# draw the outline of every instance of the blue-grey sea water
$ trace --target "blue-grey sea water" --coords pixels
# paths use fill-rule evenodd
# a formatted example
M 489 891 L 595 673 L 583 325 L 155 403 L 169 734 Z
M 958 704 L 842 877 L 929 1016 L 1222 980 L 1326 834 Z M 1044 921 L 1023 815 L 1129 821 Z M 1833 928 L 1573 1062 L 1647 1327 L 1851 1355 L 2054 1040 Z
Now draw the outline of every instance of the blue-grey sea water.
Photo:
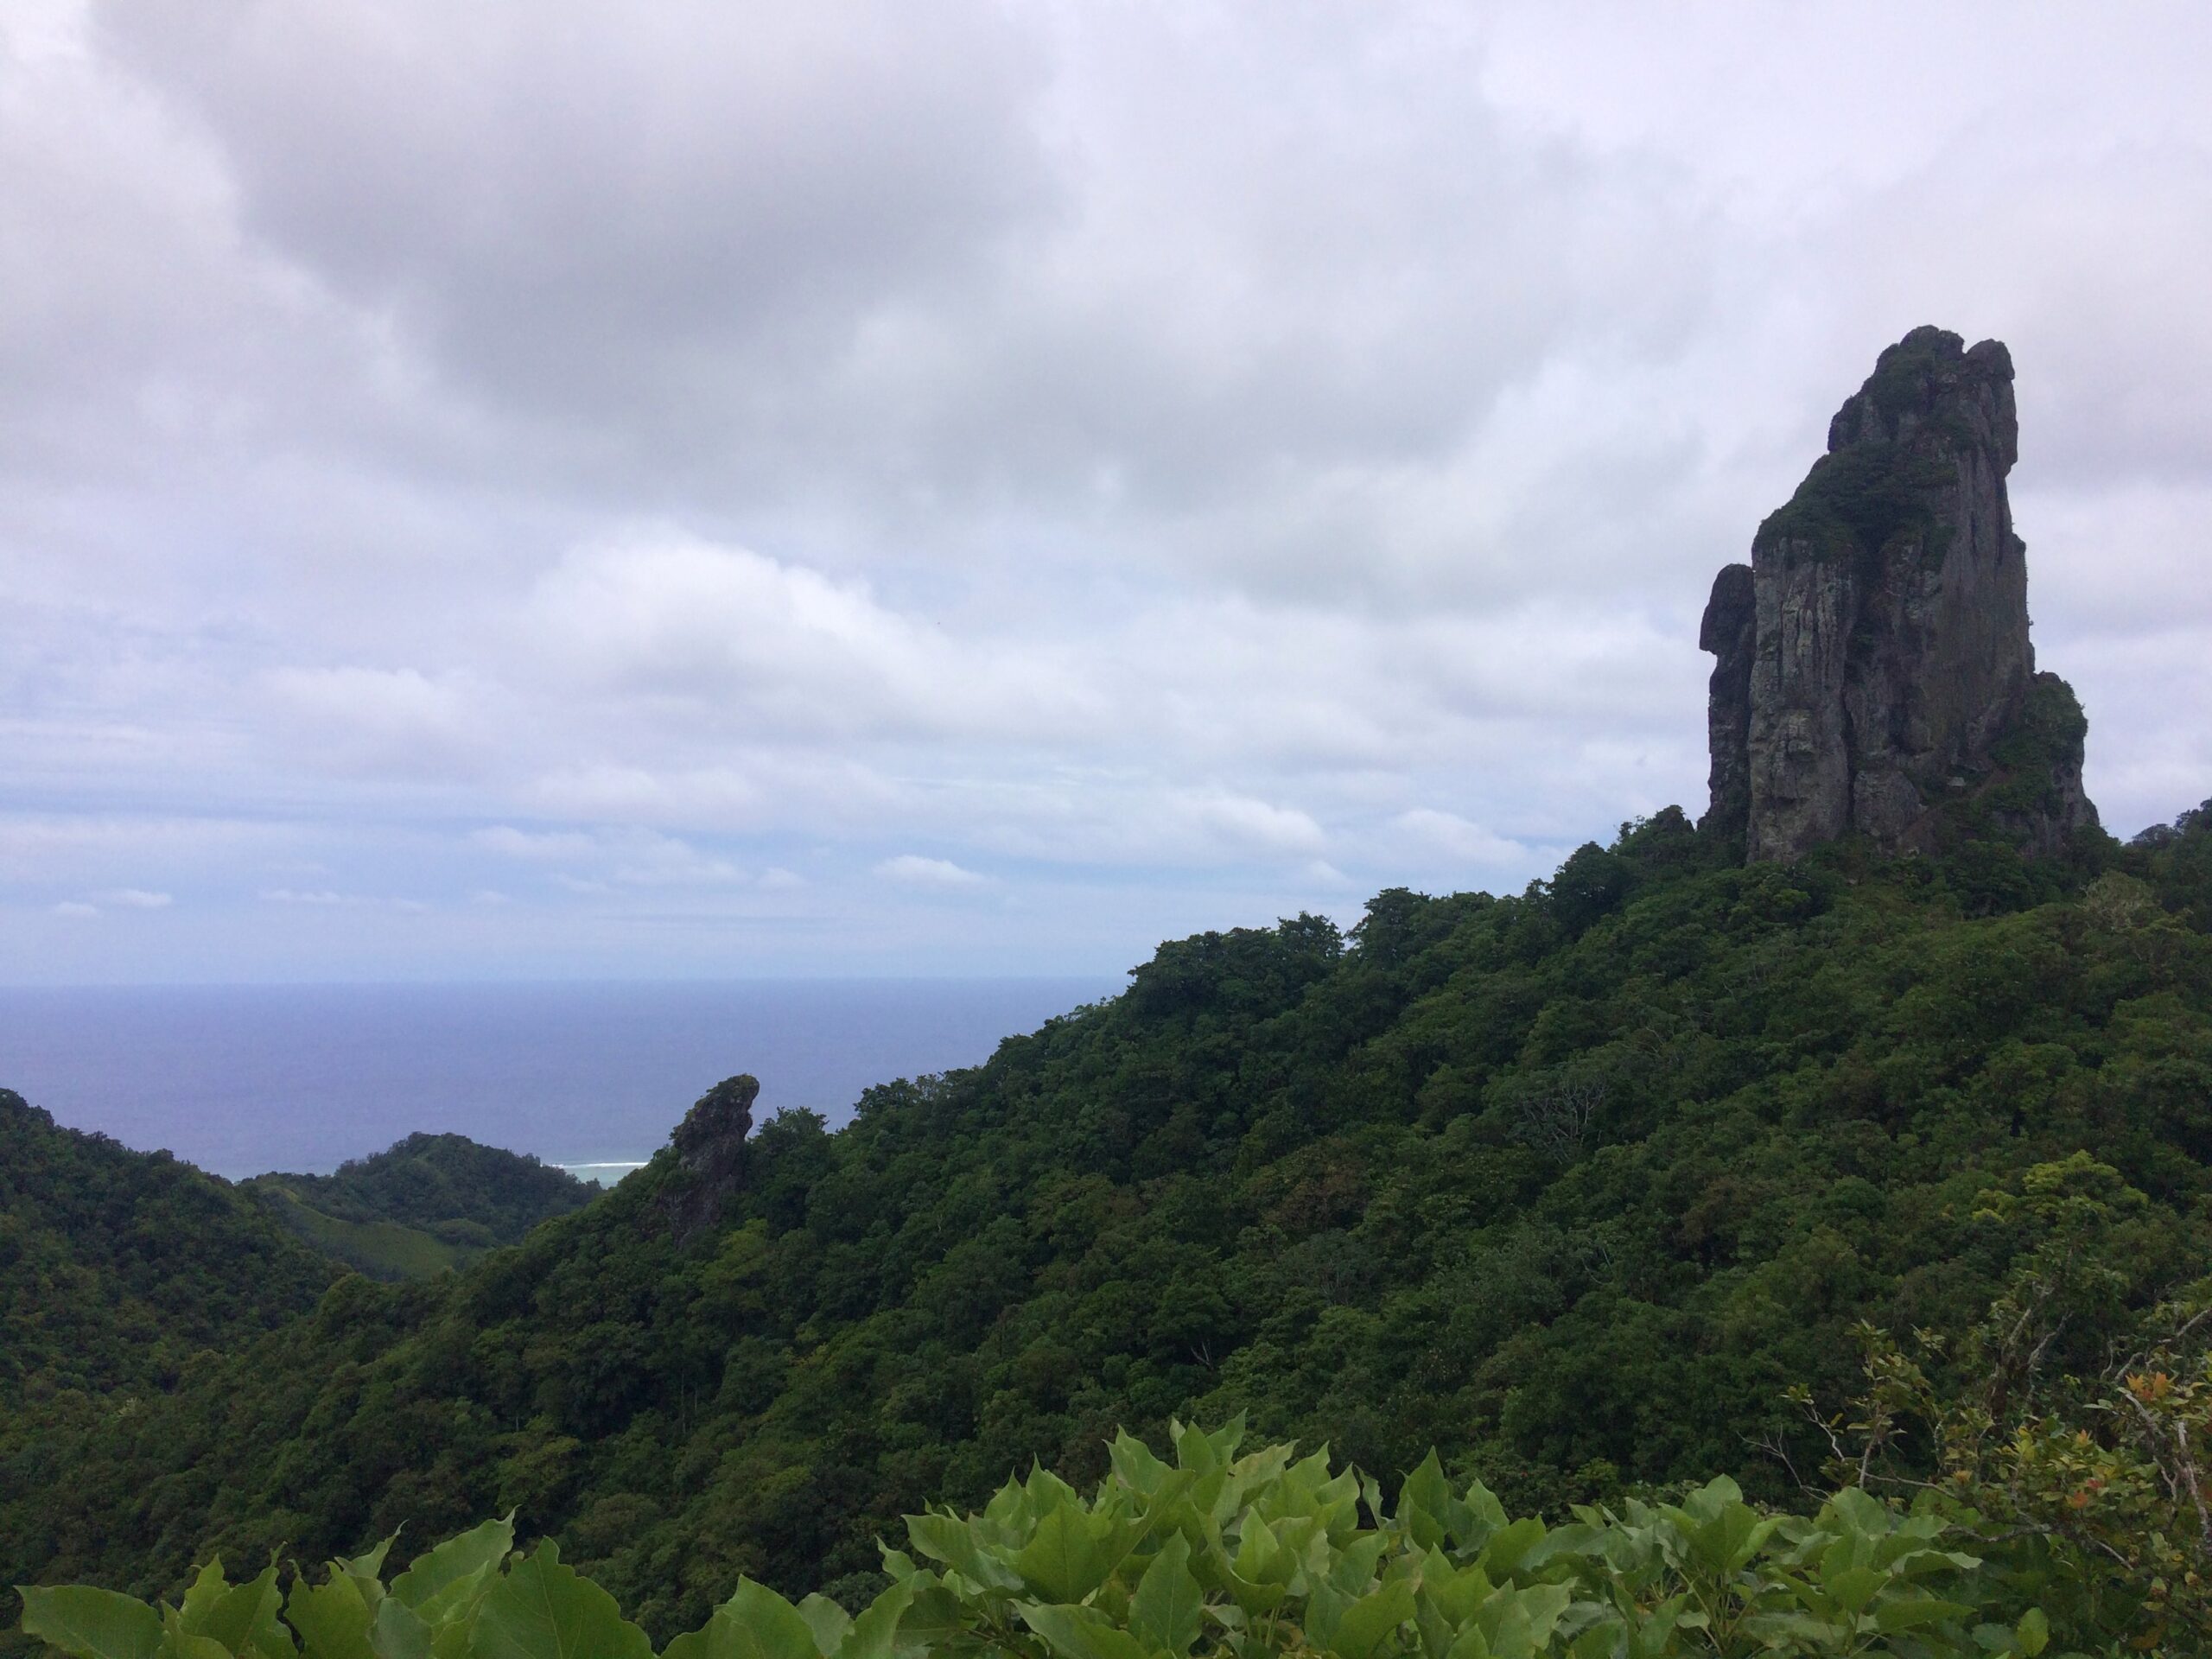
M 272 1170 L 321 1173 L 418 1130 L 455 1132 L 604 1177 L 657 1151 L 692 1102 L 721 1077 L 748 1071 L 762 1082 L 756 1116 L 799 1105 L 844 1123 L 866 1085 L 982 1062 L 1002 1039 L 1116 991 L 1118 983 L 1091 979 L 773 981 L 770 982 L 0 988 L 0 1080 L 72 1128 L 100 1131 L 136 1149 L 167 1149 L 210 1172 L 234 1179 Z

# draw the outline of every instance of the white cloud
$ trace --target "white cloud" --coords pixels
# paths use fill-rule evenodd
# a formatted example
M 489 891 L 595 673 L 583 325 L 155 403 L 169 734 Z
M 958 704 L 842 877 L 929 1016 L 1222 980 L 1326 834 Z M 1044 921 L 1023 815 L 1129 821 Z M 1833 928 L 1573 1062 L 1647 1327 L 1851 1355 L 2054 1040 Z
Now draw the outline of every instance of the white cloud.
M 875 866 L 876 874 L 898 882 L 918 887 L 944 888 L 969 888 L 982 885 L 986 878 L 949 861 L 906 853 L 882 861 Z
M 1498 835 L 1454 814 L 1421 806 L 1398 814 L 1393 821 L 1394 827 L 1436 850 L 1478 868 L 1516 865 L 1526 860 L 1530 849 L 1522 842 Z
M 729 861 L 704 853 L 674 837 L 653 836 L 629 846 L 619 855 L 613 870 L 613 880 L 621 885 L 638 887 L 696 887 L 733 883 L 743 880 L 743 872 Z
M 318 766 L 438 772 L 471 766 L 480 758 L 485 743 L 463 676 L 434 679 L 414 669 L 385 670 L 351 665 L 314 669 L 289 667 L 271 671 L 266 681 L 277 702 L 277 719 L 302 759 Z
M 937 626 L 886 607 L 862 582 L 835 580 L 819 571 L 679 534 L 663 533 L 582 550 L 568 556 L 533 591 L 527 616 L 543 648 L 535 655 L 599 693 L 682 701 L 719 728 L 800 738 L 938 734 L 1042 735 L 1094 716 L 1101 705 L 1069 683 L 1047 658 L 1012 643 L 958 641 Z
M 526 831 L 505 824 L 482 828 L 472 833 L 471 841 L 488 850 L 508 856 L 535 861 L 577 859 L 592 855 L 600 849 L 596 837 L 582 831 Z
M 95 906 L 79 901 L 60 901 L 51 906 L 51 913 L 59 917 L 79 918 L 98 916 L 100 912 Z
M 743 872 L 728 859 L 703 851 L 683 839 L 639 828 L 524 831 L 507 824 L 479 829 L 470 838 L 474 844 L 500 855 L 525 861 L 586 866 L 603 872 L 605 880 L 593 881 L 568 874 L 562 879 L 597 892 L 609 884 L 635 887 L 680 887 L 726 884 L 743 880 Z
M 1306 811 L 1225 791 L 1209 791 L 1181 797 L 1177 804 L 1197 823 L 1229 840 L 1268 851 L 1306 851 L 1320 847 L 1326 840 L 1319 826 Z
M 135 887 L 102 889 L 91 896 L 96 903 L 122 908 L 157 909 L 169 907 L 174 902 L 171 893 Z
M 713 766 L 663 772 L 619 762 L 602 762 L 560 769 L 539 778 L 531 787 L 531 798 L 548 810 L 582 817 L 682 823 L 747 822 L 760 810 L 765 797 L 748 778 L 731 768 Z
M 138 856 L 170 864 L 257 853 L 283 844 L 293 833 L 286 824 L 221 818 L 151 816 L 130 817 L 105 811 L 73 815 L 50 813 L 24 815 L 0 814 L 0 861 L 16 869 L 74 868 L 91 861 Z
M 0 816 L 0 898 L 36 914 L 58 894 L 173 893 L 160 929 L 82 929 L 72 973 L 346 973 L 378 947 L 378 971 L 670 971 L 696 935 L 702 972 L 937 963 L 949 931 L 862 881 L 893 836 L 1005 899 L 964 911 L 961 942 L 982 967 L 1083 947 L 1109 969 L 1165 933 L 1257 918 L 1349 886 L 1518 884 L 1633 813 L 1702 798 L 1703 595 L 1819 451 L 1827 416 L 1886 342 L 1922 321 L 2007 338 L 2019 365 L 2024 456 L 2014 480 L 2043 664 L 2073 677 L 2089 710 L 2091 791 L 2122 830 L 2212 794 L 2206 507 L 2212 502 L 2211 111 L 2201 9 L 1930 19 L 1893 1 L 1656 16 L 1512 3 L 1467 18 L 1431 7 L 986 7 L 926 14 L 889 0 L 840 0 L 767 19 L 692 0 L 640 18 L 566 0 L 355 0 L 197 14 L 105 1 L 40 0 L 0 18 L 0 760 L 19 810 Z M 408 957 L 397 943 L 401 891 L 440 894 L 452 956 Z M 0 953 L 0 976 L 64 971 L 35 939 Z
M 383 912 L 419 915 L 429 912 L 434 907 L 425 900 L 403 896 L 382 896 L 326 888 L 310 889 L 277 887 L 261 890 L 257 898 L 264 904 L 311 910 L 334 909 Z

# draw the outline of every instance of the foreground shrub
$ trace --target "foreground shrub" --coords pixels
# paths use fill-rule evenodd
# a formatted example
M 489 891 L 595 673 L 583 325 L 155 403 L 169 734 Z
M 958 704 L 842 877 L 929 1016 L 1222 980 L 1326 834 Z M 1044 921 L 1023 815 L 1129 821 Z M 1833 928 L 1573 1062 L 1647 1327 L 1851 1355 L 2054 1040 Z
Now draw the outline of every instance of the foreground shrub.
M 1241 1423 L 1211 1433 L 1175 1425 L 1172 1465 L 1124 1433 L 1111 1446 L 1111 1471 L 1090 1502 L 1042 1469 L 1004 1487 L 981 1514 L 908 1516 L 909 1548 L 882 1550 L 888 1586 L 856 1618 L 818 1593 L 795 1604 L 747 1580 L 702 1628 L 670 1642 L 663 1659 L 917 1659 L 934 1654 L 1078 1659 L 1312 1655 L 1339 1659 L 1656 1659 L 1672 1655 L 2037 1655 L 2049 1637 L 2041 1611 L 1994 1615 L 2018 1588 L 2000 1584 L 1933 1514 L 1902 1515 L 1857 1488 L 1841 1491 L 1811 1517 L 1760 1513 L 1724 1478 L 1669 1503 L 1579 1510 L 1573 1525 L 1510 1518 L 1479 1481 L 1455 1494 L 1432 1454 L 1388 1505 L 1373 1479 L 1284 1444 L 1236 1456 Z M 489 1522 L 440 1545 L 385 1584 L 385 1547 L 282 1586 L 277 1565 L 236 1586 L 211 1561 L 176 1605 L 155 1606 L 93 1587 L 24 1589 L 26 1633 L 79 1659 L 652 1659 L 652 1643 L 604 1592 L 563 1564 L 553 1541 L 517 1552 L 511 1519 Z

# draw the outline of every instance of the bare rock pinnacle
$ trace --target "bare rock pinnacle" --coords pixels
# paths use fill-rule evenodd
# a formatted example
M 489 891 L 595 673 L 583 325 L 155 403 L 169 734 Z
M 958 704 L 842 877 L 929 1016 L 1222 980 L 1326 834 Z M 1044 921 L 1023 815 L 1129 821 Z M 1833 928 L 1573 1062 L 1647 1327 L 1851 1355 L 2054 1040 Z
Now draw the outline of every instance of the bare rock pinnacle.
M 741 1073 L 717 1084 L 696 1103 L 671 1137 L 679 1166 L 676 1177 L 658 1198 L 658 1205 L 669 1221 L 672 1235 L 679 1244 L 717 1224 L 727 1201 L 742 1188 L 747 1166 L 746 1138 L 752 1126 L 752 1109 L 760 1088 L 755 1077 Z
M 2018 454 L 2012 364 L 2005 346 L 1992 340 L 1966 350 L 1957 334 L 1922 327 L 1882 353 L 1873 373 L 1830 422 L 1827 452 L 1753 538 L 1751 563 L 1722 570 L 1705 614 L 1700 645 L 1717 656 L 1709 702 L 1711 830 L 1741 842 L 1748 861 L 1791 861 L 1821 842 L 1857 832 L 1885 851 L 1932 849 L 1970 820 L 1974 832 L 2047 854 L 2097 820 L 2080 783 L 2084 722 L 2070 688 L 2052 674 L 2037 674 L 2029 632 L 2024 545 L 2014 532 L 2005 480 Z

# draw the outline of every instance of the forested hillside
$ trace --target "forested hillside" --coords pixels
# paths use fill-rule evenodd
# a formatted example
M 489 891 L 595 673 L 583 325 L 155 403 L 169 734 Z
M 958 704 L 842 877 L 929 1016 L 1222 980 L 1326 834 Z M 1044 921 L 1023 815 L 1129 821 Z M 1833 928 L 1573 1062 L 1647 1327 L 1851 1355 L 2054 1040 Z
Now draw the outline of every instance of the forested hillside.
M 105 1137 L 66 1129 L 16 1093 L 0 1089 L 0 1504 L 9 1541 L 0 1578 L 13 1582 L 36 1572 L 48 1548 L 39 1514 L 70 1481 L 85 1454 L 120 1417 L 217 1370 L 258 1337 L 309 1312 L 340 1269 L 294 1238 L 260 1203 L 163 1153 L 135 1153 Z
M 1879 861 L 1846 842 L 1794 866 L 1739 868 L 1670 810 L 1518 896 L 1380 894 L 1349 939 L 1317 917 L 1166 944 L 1119 997 L 1009 1041 L 981 1069 L 870 1090 L 847 1129 L 787 1112 L 756 1130 L 723 1224 L 679 1245 L 661 1199 L 688 1179 L 670 1152 L 600 1202 L 435 1285 L 337 1284 L 310 1316 L 156 1387 L 135 1382 L 96 1427 L 62 1413 L 41 1432 L 54 1481 L 0 1496 L 0 1580 L 168 1588 L 212 1546 L 245 1562 L 282 1543 L 304 1560 L 353 1550 L 404 1525 L 407 1548 L 512 1508 L 524 1535 L 551 1533 L 655 1633 L 697 1625 L 744 1573 L 792 1592 L 879 1585 L 874 1537 L 931 1502 L 973 1503 L 1035 1457 L 1075 1480 L 1097 1478 L 1116 1426 L 1157 1439 L 1169 1414 L 1230 1415 L 1386 1472 L 1412 1468 L 1430 1446 L 1522 1511 L 1732 1472 L 1754 1497 L 1795 1497 L 1833 1451 L 1794 1388 L 1831 1413 L 1864 1390 L 1860 1323 L 1949 1339 L 1923 1357 L 1930 1387 L 1958 1392 L 1999 1380 L 2018 1402 L 2094 1387 L 2212 1268 L 2212 813 L 2125 849 L 2091 836 L 2063 862 L 1971 844 L 1948 858 Z M 1884 1455 L 1932 1459 L 1907 1436 Z
M 218 1345 L 231 1349 L 310 1309 L 338 1270 L 289 1235 L 260 1204 L 167 1154 L 132 1152 L 105 1137 L 65 1129 L 14 1091 L 0 1089 L 0 1446 L 22 1411 L 60 1400 L 62 1408 L 117 1391 L 134 1395 L 171 1387 L 197 1351 Z
M 387 1279 L 421 1277 L 473 1261 L 494 1245 L 516 1243 L 539 1221 L 580 1209 L 596 1194 L 596 1188 L 537 1158 L 483 1145 L 460 1135 L 417 1133 L 370 1157 L 348 1161 L 329 1176 L 268 1173 L 245 1183 L 245 1189 L 270 1205 L 282 1220 L 315 1248 L 372 1276 Z

